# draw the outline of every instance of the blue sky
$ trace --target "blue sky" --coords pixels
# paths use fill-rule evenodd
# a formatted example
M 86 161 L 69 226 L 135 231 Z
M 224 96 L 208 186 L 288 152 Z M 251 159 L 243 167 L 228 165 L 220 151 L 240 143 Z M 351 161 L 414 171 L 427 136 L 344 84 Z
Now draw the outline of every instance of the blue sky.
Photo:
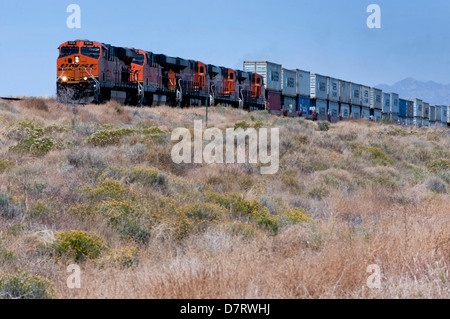
M 0 95 L 55 95 L 57 47 L 63 42 L 80 38 L 121 46 L 128 46 L 240 69 L 244 60 L 267 60 L 282 64 L 285 68 L 298 68 L 371 86 L 383 83 L 392 84 L 407 77 L 413 77 L 421 81 L 434 81 L 449 84 L 450 64 L 450 0 L 417 1 L 413 0 L 281 0 L 274 1 L 258 0 L 194 0 L 148 1 L 132 0 L 124 1 L 42 0 L 37 1 L 3 1 L 0 7 Z M 381 29 L 369 29 L 366 24 L 367 16 L 366 8 L 371 2 L 381 6 Z M 81 6 L 81 29 L 70 29 L 66 27 L 67 6 L 73 3 Z

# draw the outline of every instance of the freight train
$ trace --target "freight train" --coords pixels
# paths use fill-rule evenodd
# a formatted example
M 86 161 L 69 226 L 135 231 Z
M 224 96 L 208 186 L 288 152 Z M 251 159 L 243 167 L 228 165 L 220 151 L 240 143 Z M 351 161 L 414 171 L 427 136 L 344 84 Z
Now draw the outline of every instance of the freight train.
M 57 62 L 57 98 L 63 102 L 81 103 L 102 102 L 112 98 L 120 100 L 129 105 L 141 105 L 150 106 L 156 104 L 167 104 L 173 106 L 210 105 L 222 104 L 249 109 L 265 109 L 265 94 L 262 76 L 254 73 L 208 64 L 198 61 L 169 56 L 133 48 L 117 47 L 102 43 L 84 40 L 63 42 L 59 47 L 59 54 Z
M 385 119 L 402 125 L 427 126 L 450 126 L 450 107 L 443 105 L 431 105 L 419 99 L 401 99 L 397 93 L 387 93 L 375 88 L 298 69 L 293 70 L 285 69 L 280 64 L 264 61 L 244 61 L 242 71 L 208 64 L 198 61 L 169 56 L 133 48 L 121 47 L 85 40 L 63 42 L 59 47 L 59 55 L 57 61 L 57 97 L 59 101 L 67 103 L 99 103 L 112 99 L 118 100 L 128 105 L 139 105 L 148 106 L 165 104 L 173 106 L 222 105 L 238 107 L 250 110 L 265 109 L 272 113 L 289 116 L 303 116 L 307 118 L 334 122 L 347 119 L 364 119 L 378 121 Z

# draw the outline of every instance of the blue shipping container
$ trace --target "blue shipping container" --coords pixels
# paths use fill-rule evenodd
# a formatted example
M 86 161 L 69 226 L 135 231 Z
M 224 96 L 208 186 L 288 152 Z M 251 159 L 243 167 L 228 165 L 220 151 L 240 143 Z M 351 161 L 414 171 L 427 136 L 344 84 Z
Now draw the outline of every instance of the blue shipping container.
M 298 111 L 302 111 L 302 114 L 306 115 L 310 114 L 310 98 L 306 97 L 298 96 L 297 112 Z
M 403 99 L 399 99 L 399 110 L 398 115 L 401 117 L 406 117 L 406 109 L 407 103 L 406 103 L 407 101 Z

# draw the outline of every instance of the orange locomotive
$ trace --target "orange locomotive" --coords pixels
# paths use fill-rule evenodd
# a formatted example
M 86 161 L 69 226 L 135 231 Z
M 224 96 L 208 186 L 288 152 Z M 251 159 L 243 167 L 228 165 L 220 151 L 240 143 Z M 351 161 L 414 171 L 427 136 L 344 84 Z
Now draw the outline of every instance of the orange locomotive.
M 106 44 L 84 40 L 63 42 L 59 47 L 59 56 L 57 62 L 57 97 L 61 102 L 70 103 L 99 103 L 112 98 L 131 105 L 150 105 L 163 103 L 174 106 L 207 105 L 215 105 L 219 103 L 246 108 L 254 108 L 261 109 L 265 107 L 264 94 L 264 86 L 260 75 L 207 64 L 197 61 L 168 56 L 132 48 L 117 47 Z

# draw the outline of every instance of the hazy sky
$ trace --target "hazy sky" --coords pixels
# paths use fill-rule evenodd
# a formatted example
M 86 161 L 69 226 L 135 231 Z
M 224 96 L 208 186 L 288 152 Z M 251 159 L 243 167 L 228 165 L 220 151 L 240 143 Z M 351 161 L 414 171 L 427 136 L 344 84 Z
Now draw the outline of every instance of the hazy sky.
M 287 68 L 298 68 L 362 84 L 373 86 L 381 83 L 392 84 L 407 77 L 413 77 L 421 81 L 449 83 L 450 61 L 450 0 L 419 1 L 415 0 L 281 0 L 274 1 L 258 0 L 194 0 L 148 1 L 129 0 L 125 1 L 41 0 L 37 1 L 2 1 L 0 8 L 0 95 L 55 95 L 57 47 L 66 40 L 87 39 L 119 46 L 128 46 L 240 69 L 244 60 L 268 60 L 281 64 Z M 78 4 L 81 8 L 81 29 L 69 29 L 66 25 L 68 4 Z M 369 29 L 365 23 L 369 15 L 366 11 L 367 6 L 374 3 L 381 7 L 381 29 Z

